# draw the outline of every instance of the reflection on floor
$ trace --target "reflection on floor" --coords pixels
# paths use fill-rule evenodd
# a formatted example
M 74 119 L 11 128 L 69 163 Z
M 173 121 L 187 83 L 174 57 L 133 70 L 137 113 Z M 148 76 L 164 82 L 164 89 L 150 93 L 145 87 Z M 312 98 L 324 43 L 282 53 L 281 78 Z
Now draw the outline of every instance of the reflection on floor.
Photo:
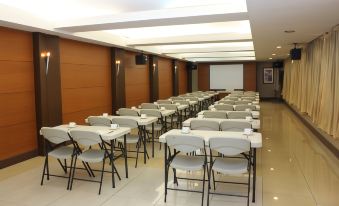
M 284 104 L 278 103 L 262 102 L 261 107 L 261 113 L 262 129 L 264 146 L 258 153 L 258 170 L 257 201 L 255 205 L 269 206 L 273 205 L 306 206 L 318 205 L 325 206 L 338 206 L 339 198 L 337 194 L 339 190 L 339 161 L 330 153 L 322 145 L 305 126 L 303 126 Z M 188 206 L 201 204 L 201 194 L 175 191 L 169 191 L 167 203 L 164 203 L 163 150 L 159 151 L 157 146 L 155 157 L 144 166 L 140 160 L 138 168 L 134 168 L 134 160 L 130 159 L 129 170 L 130 176 L 127 180 L 124 176 L 123 162 L 119 160 L 116 165 L 123 179 L 117 182 L 116 189 L 112 188 L 110 174 L 105 174 L 101 196 L 97 195 L 99 184 L 79 181 L 74 182 L 73 191 L 66 191 L 66 179 L 52 178 L 41 187 L 40 181 L 43 162 L 43 158 L 38 157 L 7 168 L 0 171 L 0 205 L 18 205 L 22 206 L 35 205 L 114 205 L 124 206 L 131 205 L 183 205 Z M 246 205 L 246 198 L 216 196 L 211 196 L 211 206 L 222 205 Z M 220 191 L 246 192 L 245 186 L 232 186 L 216 185 Z M 179 187 L 201 189 L 201 182 L 187 182 L 183 180 L 179 182 Z M 52 172 L 62 174 L 61 170 L 57 165 L 56 161 L 52 161 Z M 80 171 L 76 175 L 86 177 L 86 172 Z M 200 177 L 202 173 L 196 172 L 193 176 Z M 180 173 L 181 176 L 187 173 Z M 170 180 L 174 179 L 171 175 Z

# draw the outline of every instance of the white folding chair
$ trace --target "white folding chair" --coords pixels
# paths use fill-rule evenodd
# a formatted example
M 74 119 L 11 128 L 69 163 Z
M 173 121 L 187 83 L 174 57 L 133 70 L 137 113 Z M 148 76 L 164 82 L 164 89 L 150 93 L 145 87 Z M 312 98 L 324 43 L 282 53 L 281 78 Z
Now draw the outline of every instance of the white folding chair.
M 208 182 L 209 185 L 208 190 L 207 205 L 209 205 L 209 198 L 210 194 L 232 196 L 243 197 L 247 197 L 247 206 L 249 205 L 250 186 L 251 166 L 251 160 L 252 156 L 250 147 L 251 147 L 250 141 L 246 138 L 245 138 L 213 137 L 209 139 L 210 155 L 210 168 Z M 247 191 L 247 195 L 242 195 L 232 194 L 217 192 L 211 192 L 211 175 L 213 176 L 213 180 L 214 190 L 216 190 L 215 183 L 243 184 L 248 186 Z M 216 181 L 214 177 L 214 172 L 229 175 L 240 175 L 248 172 L 248 179 L 247 183 L 241 182 L 236 182 Z M 240 155 L 248 152 L 248 156 L 245 158 L 236 158 L 236 156 Z M 223 155 L 221 156 L 213 157 L 213 151 L 215 151 Z
M 76 144 L 78 148 L 77 149 L 82 151 L 78 154 L 75 157 L 74 165 L 72 166 L 73 170 L 71 179 L 70 190 L 72 190 L 73 183 L 74 179 L 79 180 L 92 182 L 96 182 L 100 184 L 99 189 L 99 195 L 101 194 L 101 190 L 103 178 L 103 172 L 110 172 L 112 175 L 112 187 L 115 188 L 115 182 L 114 173 L 117 173 L 119 180 L 120 177 L 115 166 L 114 161 L 112 154 L 110 154 L 108 148 L 107 150 L 106 144 L 99 133 L 91 131 L 86 131 L 76 128 L 69 131 L 69 133 L 73 140 Z M 98 163 L 102 162 L 102 170 L 92 170 L 101 172 L 101 176 L 100 181 L 92 180 L 90 179 L 74 178 L 76 169 L 76 164 L 78 157 L 82 161 L 88 163 Z M 111 165 L 111 171 L 105 171 L 105 161 L 107 158 L 110 159 Z M 101 145 L 101 149 L 95 149 L 91 146 L 96 145 Z M 81 150 L 80 145 L 81 146 L 88 148 L 87 150 Z
M 142 103 L 141 105 L 141 109 L 160 109 L 157 107 L 159 106 L 153 103 Z
M 74 157 L 76 152 L 74 147 L 66 146 L 63 144 L 70 140 L 70 138 L 68 134 L 65 130 L 59 128 L 43 127 L 42 127 L 40 131 L 46 141 L 45 142 L 45 159 L 42 177 L 41 181 L 41 185 L 43 185 L 45 175 L 46 177 L 47 175 L 47 180 L 49 180 L 50 176 L 66 178 L 68 178 L 67 189 L 69 189 L 70 180 L 71 176 L 71 172 L 70 171 L 69 176 L 64 176 L 52 174 L 50 174 L 49 167 L 49 156 L 53 157 L 57 159 L 65 174 L 67 174 L 67 168 L 71 168 L 67 166 L 67 160 L 71 158 L 71 165 L 69 166 L 72 166 Z M 64 159 L 64 164 L 60 161 Z
M 119 111 L 119 115 L 122 116 L 139 116 L 139 115 L 138 111 L 128 108 L 121 108 L 117 111 Z
M 250 122 L 233 121 L 227 120 L 228 121 L 224 121 L 220 122 L 220 127 L 221 131 L 231 131 L 240 132 L 244 131 L 245 128 L 252 128 L 252 126 Z
M 170 135 L 166 136 L 167 147 L 165 153 L 166 157 L 165 166 L 165 197 L 164 201 L 166 202 L 167 194 L 167 190 L 175 190 L 182 191 L 195 192 L 202 193 L 202 198 L 201 205 L 203 205 L 204 198 L 205 184 L 205 176 L 207 165 L 207 159 L 204 140 L 201 137 L 192 135 Z M 178 179 L 194 180 L 198 181 L 202 181 L 202 191 L 192 190 L 186 189 L 168 188 L 168 175 L 170 166 L 173 170 L 174 174 L 174 184 L 178 184 Z M 203 169 L 203 179 L 197 179 L 189 178 L 177 177 L 176 172 L 177 169 L 181 170 L 190 171 L 197 171 Z M 202 150 L 204 151 L 202 156 L 191 156 L 185 154 L 191 153 L 197 150 Z M 170 149 L 173 148 L 174 152 L 172 154 Z M 167 159 L 167 150 L 169 154 Z
M 251 112 L 241 111 L 231 111 L 227 113 L 227 118 L 230 119 L 246 119 L 246 117 L 252 117 L 252 113 Z
M 228 111 L 233 111 L 234 110 L 233 105 L 221 104 L 217 104 L 215 106 L 214 104 L 214 108 L 217 110 Z
M 215 121 L 199 119 L 193 119 L 190 123 L 190 128 L 193 130 L 200 130 L 215 131 L 219 131 L 219 122 Z
M 204 118 L 214 118 L 225 119 L 227 118 L 226 113 L 227 112 L 219 111 L 205 111 L 203 114 Z
M 252 111 L 256 110 L 256 106 L 254 105 L 249 105 L 243 104 L 245 105 L 235 105 L 235 111 L 245 111 L 246 109 L 250 109 Z

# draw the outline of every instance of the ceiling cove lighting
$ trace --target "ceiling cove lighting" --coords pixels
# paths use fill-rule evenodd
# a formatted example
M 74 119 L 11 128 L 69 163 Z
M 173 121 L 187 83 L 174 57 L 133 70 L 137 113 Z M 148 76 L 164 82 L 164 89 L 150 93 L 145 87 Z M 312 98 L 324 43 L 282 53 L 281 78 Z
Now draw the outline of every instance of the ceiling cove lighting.
M 216 58 L 186 58 L 186 60 L 194 62 L 222 62 L 239 61 L 246 61 L 255 60 L 255 57 L 239 57 L 223 58 L 218 58 L 214 57 Z
M 275 48 L 280 49 L 282 48 L 282 46 L 278 46 Z
M 244 20 L 242 21 L 218 22 L 212 23 L 190 24 L 181 25 L 163 26 L 148 27 L 134 28 L 124 29 L 106 30 L 106 32 L 110 33 L 115 35 L 122 36 L 129 39 L 145 39 L 166 37 L 170 37 L 192 35 L 198 35 L 221 34 L 233 33 L 238 34 L 248 34 L 251 38 L 251 30 L 249 20 Z
M 243 57 L 248 56 L 255 57 L 255 52 L 253 51 L 242 51 L 238 52 L 207 52 L 209 53 L 204 52 L 190 53 L 186 53 L 172 54 L 171 56 L 178 58 L 192 58 L 205 57 L 203 58 L 212 57 Z
M 174 8 L 183 7 L 200 6 L 204 6 L 208 5 L 215 4 L 227 5 L 228 10 L 233 12 L 231 13 L 240 12 L 247 12 L 247 9 L 246 0 L 208 0 L 210 1 L 202 0 L 170 0 L 172 1 L 168 1 L 165 5 L 166 8 Z

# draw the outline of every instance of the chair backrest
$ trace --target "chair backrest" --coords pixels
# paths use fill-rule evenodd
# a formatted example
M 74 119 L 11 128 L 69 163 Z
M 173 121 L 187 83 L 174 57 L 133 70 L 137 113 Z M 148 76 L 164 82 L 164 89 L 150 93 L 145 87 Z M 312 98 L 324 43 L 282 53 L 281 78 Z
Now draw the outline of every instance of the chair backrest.
M 179 103 L 181 105 L 189 105 L 189 101 L 183 100 L 175 100 L 174 99 L 173 104 Z
M 233 111 L 234 110 L 233 105 L 229 105 L 225 104 L 224 105 L 216 104 L 215 106 L 214 104 L 214 108 L 217 110 L 228 111 Z
M 243 95 L 242 100 L 246 100 L 253 101 L 255 100 L 255 96 L 244 96 Z
M 234 105 L 235 103 L 235 101 L 231 100 L 222 100 L 217 103 L 219 104 L 223 103 L 222 104 Z
M 185 98 L 181 97 L 172 97 L 170 98 L 174 101 L 175 100 L 185 100 Z
M 162 116 L 161 111 L 160 111 L 157 109 L 141 109 L 140 112 L 140 114 L 146 114 L 148 116 L 160 118 L 162 118 Z
M 172 101 L 170 100 L 158 100 L 157 103 L 160 104 L 172 104 Z
M 80 144 L 84 146 L 88 146 L 95 145 L 101 143 L 102 143 L 101 137 L 100 136 L 97 132 L 80 130 L 76 129 L 73 129 L 69 131 L 69 133 L 74 141 L 75 141 Z
M 252 103 L 252 101 L 244 100 L 240 101 L 236 101 L 235 104 L 236 105 L 244 105 L 250 103 Z
M 209 145 L 211 149 L 216 151 L 224 155 L 229 156 L 235 156 L 241 154 L 241 153 L 250 151 L 250 140 L 249 140 L 246 138 L 238 138 L 240 137 L 235 138 L 225 137 L 226 138 L 216 137 L 211 137 L 209 140 Z
M 177 150 L 184 153 L 188 153 L 193 152 L 199 149 L 203 149 L 205 146 L 204 140 L 201 137 L 192 135 L 167 135 L 166 138 L 166 142 L 169 147 L 172 147 Z
M 141 105 L 141 109 L 158 109 L 158 105 L 156 105 L 152 103 L 142 103 Z
M 236 97 L 225 97 L 224 100 L 227 100 L 236 101 L 240 98 Z
M 87 118 L 88 120 L 89 125 L 94 126 L 110 126 L 111 124 L 111 120 L 109 118 L 102 116 L 90 116 Z
M 230 119 L 246 119 L 247 115 L 248 116 L 252 117 L 252 113 L 251 112 L 241 111 L 231 111 L 227 113 L 227 118 Z
M 63 130 L 59 128 L 46 127 L 42 127 L 41 130 L 40 130 L 44 138 L 48 140 L 50 142 L 54 144 L 59 144 L 70 140 L 69 136 L 67 132 L 68 131 Z
M 190 122 L 190 128 L 193 130 L 200 130 L 215 131 L 219 131 L 219 122 L 215 121 L 208 120 L 194 119 Z
M 185 97 L 185 99 L 189 99 L 189 101 L 199 101 L 199 98 L 194 96 L 187 96 L 189 97 Z
M 205 111 L 203 114 L 205 119 L 206 118 L 215 118 L 226 119 L 227 117 L 225 112 L 215 111 Z
M 223 131 L 229 131 L 240 132 L 244 131 L 245 128 L 252 128 L 252 126 L 250 122 L 231 121 L 222 121 L 220 124 L 220 129 Z
M 178 108 L 177 105 L 173 104 L 159 104 L 160 109 L 162 107 L 163 107 L 167 110 L 173 110 L 177 111 Z
M 131 129 L 138 128 L 138 122 L 136 120 L 127 118 L 128 117 L 124 118 L 114 118 L 113 116 L 112 123 L 117 124 L 121 127 L 127 127 Z
M 245 111 L 246 109 L 255 110 L 256 110 L 256 106 L 254 105 L 236 105 L 235 108 L 236 111 Z
M 139 115 L 138 111 L 132 109 L 126 108 L 120 108 L 119 111 L 119 115 L 122 116 L 139 116 Z

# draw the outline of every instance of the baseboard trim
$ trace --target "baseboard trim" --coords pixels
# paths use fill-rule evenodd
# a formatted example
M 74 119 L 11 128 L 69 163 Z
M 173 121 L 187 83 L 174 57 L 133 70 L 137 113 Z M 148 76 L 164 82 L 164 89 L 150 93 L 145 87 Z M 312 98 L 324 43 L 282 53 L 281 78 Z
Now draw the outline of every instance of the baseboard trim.
M 4 168 L 15 164 L 26 160 L 34 157 L 38 156 L 38 150 L 33 150 L 13 157 L 3 160 L 0 161 L 0 169 L 2 169 Z
M 300 112 L 293 106 L 284 101 L 285 103 L 291 110 L 301 121 L 305 126 L 309 128 L 314 135 L 339 159 L 339 142 L 334 140 L 331 136 L 327 134 L 323 131 L 315 126 L 313 122 L 308 119 Z

